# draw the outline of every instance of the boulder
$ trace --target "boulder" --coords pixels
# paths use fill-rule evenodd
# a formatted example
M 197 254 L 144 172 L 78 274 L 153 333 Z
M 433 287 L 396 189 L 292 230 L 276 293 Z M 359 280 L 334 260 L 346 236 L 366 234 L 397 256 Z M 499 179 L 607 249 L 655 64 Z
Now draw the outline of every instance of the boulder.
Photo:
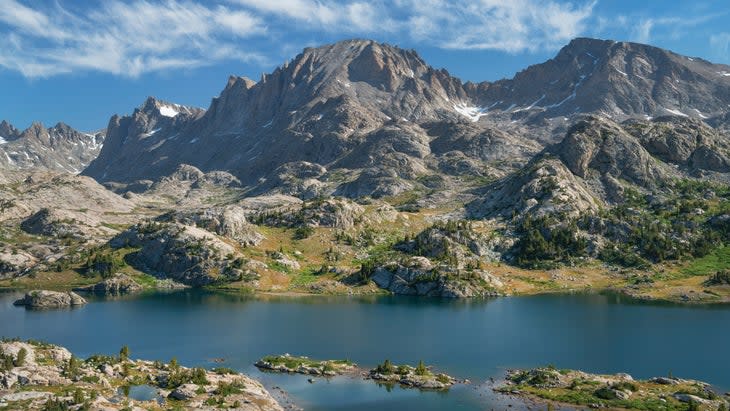
M 14 305 L 21 306 L 25 306 L 29 308 L 58 308 L 83 305 L 87 303 L 85 299 L 73 292 L 60 292 L 44 290 L 34 290 L 29 292 L 22 298 L 14 302 Z
M 712 402 L 697 396 L 685 393 L 681 393 L 677 392 L 672 396 L 678 401 L 685 403 L 710 404 L 713 403 Z
M 197 391 L 199 388 L 199 386 L 195 384 L 183 384 L 171 392 L 169 396 L 171 398 L 183 401 L 189 400 L 197 396 Z

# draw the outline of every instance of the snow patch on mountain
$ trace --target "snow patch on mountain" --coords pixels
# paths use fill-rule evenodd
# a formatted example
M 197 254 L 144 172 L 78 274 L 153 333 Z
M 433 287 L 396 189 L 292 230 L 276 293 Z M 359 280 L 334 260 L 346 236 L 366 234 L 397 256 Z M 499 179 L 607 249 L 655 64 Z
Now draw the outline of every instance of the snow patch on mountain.
M 456 112 L 468 118 L 473 122 L 477 122 L 481 117 L 487 115 L 488 109 L 481 107 L 469 106 L 465 103 L 461 102 L 463 103 L 454 104 L 453 107 Z
M 4 137 L 0 136 L 0 145 L 8 143 L 7 142 L 7 141 Z
M 688 115 L 678 110 L 671 109 L 667 108 L 663 108 L 663 109 L 672 114 L 683 117 L 688 117 Z
M 159 107 L 159 111 L 162 116 L 169 117 L 174 117 L 178 115 L 180 113 L 174 107 L 165 105 L 163 105 Z
M 710 117 L 705 116 L 701 111 L 697 109 L 693 109 L 699 116 L 699 117 L 703 119 L 707 119 Z
M 513 113 L 521 112 L 524 111 L 528 111 L 532 109 L 533 108 L 544 99 L 545 99 L 546 95 L 544 93 L 541 97 L 528 106 L 524 108 L 520 108 L 513 111 Z

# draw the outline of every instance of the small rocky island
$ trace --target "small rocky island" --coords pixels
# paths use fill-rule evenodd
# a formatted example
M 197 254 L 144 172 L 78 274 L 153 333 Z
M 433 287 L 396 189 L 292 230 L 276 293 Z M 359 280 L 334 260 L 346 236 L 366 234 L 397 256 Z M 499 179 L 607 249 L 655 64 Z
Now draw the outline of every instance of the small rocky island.
M 556 403 L 595 408 L 638 410 L 727 410 L 730 401 L 713 391 L 709 384 L 693 380 L 686 380 L 673 377 L 657 377 L 646 380 L 634 380 L 629 374 L 602 375 L 591 374 L 580 371 L 545 367 L 533 369 L 509 371 L 504 385 L 494 389 L 499 393 L 518 396 L 526 400 L 534 400 L 548 403 L 548 410 Z
M 322 361 L 309 359 L 308 357 L 298 357 L 285 354 L 278 356 L 267 356 L 258 361 L 254 365 L 258 368 L 267 371 L 304 374 L 306 375 L 323 376 L 329 377 L 353 372 L 357 370 L 357 365 L 347 360 L 324 360 Z
M 87 302 L 84 298 L 73 292 L 62 292 L 43 290 L 34 290 L 26 293 L 24 297 L 14 302 L 14 305 L 19 306 L 24 306 L 28 308 L 41 309 L 61 308 L 75 306 L 85 305 Z
M 430 367 L 425 366 L 422 361 L 415 367 L 407 365 L 396 365 L 387 360 L 375 368 L 368 370 L 361 369 L 348 360 L 313 360 L 306 357 L 297 357 L 287 354 L 277 356 L 268 356 L 255 363 L 256 367 L 265 371 L 302 374 L 315 376 L 332 377 L 339 375 L 358 373 L 365 379 L 388 385 L 398 384 L 405 388 L 416 388 L 426 390 L 447 390 L 458 381 L 454 378 L 442 373 L 433 373 Z
M 210 370 L 183 367 L 173 360 L 168 363 L 129 359 L 129 349 L 125 346 L 120 350 L 119 355 L 94 355 L 85 360 L 75 357 L 66 348 L 34 341 L 3 340 L 0 344 L 0 410 L 124 410 L 211 409 L 227 408 L 242 410 L 279 411 L 284 409 L 259 382 L 229 369 L 221 368 Z M 128 394 L 136 388 L 142 388 L 146 395 L 142 398 Z
M 367 377 L 377 382 L 389 384 L 399 384 L 404 387 L 409 387 L 427 390 L 447 390 L 458 381 L 451 376 L 441 373 L 433 373 L 430 367 L 425 366 L 422 361 L 415 367 L 408 365 L 398 365 L 392 364 L 389 360 L 385 360 L 384 362 L 368 372 Z

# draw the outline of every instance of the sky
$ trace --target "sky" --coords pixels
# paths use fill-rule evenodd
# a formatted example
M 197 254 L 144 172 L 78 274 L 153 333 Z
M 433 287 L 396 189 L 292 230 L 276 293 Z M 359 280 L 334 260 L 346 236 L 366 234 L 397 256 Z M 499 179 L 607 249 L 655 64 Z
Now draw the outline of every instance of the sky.
M 0 0 L 0 116 L 22 130 L 36 120 L 50 126 L 62 121 L 84 132 L 104 128 L 112 114 L 129 114 L 149 96 L 181 104 L 206 108 L 224 87 L 230 75 L 246 76 L 255 80 L 297 55 L 304 48 L 351 38 L 367 38 L 415 50 L 433 67 L 443 68 L 465 81 L 489 81 L 513 77 L 516 72 L 551 58 L 574 37 L 590 37 L 645 43 L 719 63 L 730 64 L 730 3 L 726 0 L 670 1 L 662 0 L 482 0 L 460 1 L 430 0 L 65 0 Z

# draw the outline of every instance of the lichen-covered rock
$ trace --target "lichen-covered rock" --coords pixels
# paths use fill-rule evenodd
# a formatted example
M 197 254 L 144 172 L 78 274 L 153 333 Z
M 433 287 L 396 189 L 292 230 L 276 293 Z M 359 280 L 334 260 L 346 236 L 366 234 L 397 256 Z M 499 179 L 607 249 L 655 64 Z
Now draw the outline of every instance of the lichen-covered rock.
M 84 298 L 73 292 L 60 292 L 44 290 L 34 290 L 25 294 L 24 297 L 14 302 L 14 305 L 25 306 L 29 308 L 36 308 L 40 309 L 47 308 L 59 308 L 83 305 L 87 303 Z

